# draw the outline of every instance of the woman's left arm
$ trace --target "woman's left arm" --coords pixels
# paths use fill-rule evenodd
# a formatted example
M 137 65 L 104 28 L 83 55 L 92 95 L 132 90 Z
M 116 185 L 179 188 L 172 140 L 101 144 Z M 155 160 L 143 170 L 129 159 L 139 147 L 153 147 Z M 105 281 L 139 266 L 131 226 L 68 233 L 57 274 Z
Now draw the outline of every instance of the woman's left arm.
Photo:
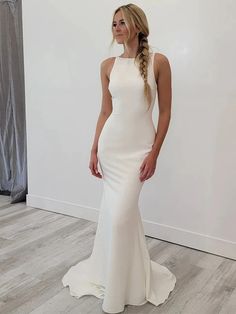
M 160 54 L 156 54 L 154 60 L 155 60 L 154 65 L 154 70 L 156 78 L 157 86 L 158 98 L 159 110 L 159 115 L 156 135 L 152 149 L 151 154 L 156 158 L 158 157 L 161 147 L 166 135 L 168 129 L 171 116 L 171 102 L 172 98 L 171 75 L 171 70 L 169 62 L 166 56 Z
M 154 142 L 152 146 L 152 150 L 150 152 L 146 157 L 143 162 L 140 168 L 140 180 L 143 181 L 149 179 L 154 173 L 156 168 L 157 158 L 159 154 L 161 147 L 166 135 L 168 129 L 171 116 L 171 101 L 172 97 L 171 78 L 171 70 L 169 62 L 165 55 L 157 53 L 154 57 L 154 68 L 155 76 L 157 84 L 158 100 L 159 108 L 159 115 L 157 129 Z

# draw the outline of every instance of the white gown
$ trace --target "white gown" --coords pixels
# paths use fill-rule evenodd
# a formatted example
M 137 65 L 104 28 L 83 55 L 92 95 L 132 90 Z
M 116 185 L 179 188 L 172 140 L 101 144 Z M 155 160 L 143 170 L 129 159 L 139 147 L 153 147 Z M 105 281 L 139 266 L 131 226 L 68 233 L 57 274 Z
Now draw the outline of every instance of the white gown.
M 123 311 L 126 304 L 135 305 L 142 305 L 148 301 L 157 306 L 165 301 L 170 293 L 174 288 L 176 281 L 175 275 L 167 268 L 151 260 L 148 251 L 138 204 L 139 197 L 142 186 L 145 181 L 141 182 L 139 178 L 139 169 L 144 159 L 150 151 L 155 137 L 155 130 L 152 118 L 152 112 L 156 96 L 157 88 L 153 68 L 154 53 L 151 54 L 148 70 L 148 80 L 152 90 L 153 100 L 148 112 L 143 91 L 144 83 L 133 58 L 116 57 L 110 75 L 109 90 L 112 96 L 113 111 L 106 121 L 99 138 L 97 155 L 103 178 L 103 191 L 97 228 L 93 250 L 91 256 L 71 267 L 62 279 L 63 285 L 69 287 L 71 295 L 79 298 L 83 295 L 93 295 L 99 298 L 103 299 L 102 310 L 108 313 L 118 313 Z

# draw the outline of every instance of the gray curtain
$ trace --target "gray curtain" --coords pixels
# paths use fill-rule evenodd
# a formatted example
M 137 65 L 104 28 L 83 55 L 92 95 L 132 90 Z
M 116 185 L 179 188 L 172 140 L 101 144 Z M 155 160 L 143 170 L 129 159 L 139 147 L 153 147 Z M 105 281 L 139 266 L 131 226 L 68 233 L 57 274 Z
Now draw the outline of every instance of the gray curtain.
M 0 0 L 0 194 L 10 195 L 11 203 L 25 201 L 27 192 L 27 187 L 26 132 L 25 109 L 24 80 L 23 53 L 22 18 L 22 4 L 20 0 L 11 0 L 6 1 Z

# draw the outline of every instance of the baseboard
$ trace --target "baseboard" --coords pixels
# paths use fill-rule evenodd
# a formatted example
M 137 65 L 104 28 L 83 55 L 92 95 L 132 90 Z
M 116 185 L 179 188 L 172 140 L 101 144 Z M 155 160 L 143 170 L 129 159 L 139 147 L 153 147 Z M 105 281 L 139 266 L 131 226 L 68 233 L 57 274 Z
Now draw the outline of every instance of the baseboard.
M 143 221 L 144 230 L 146 235 L 165 241 L 171 242 L 180 245 L 186 246 L 193 249 L 197 249 L 205 252 L 236 260 L 236 242 L 234 242 L 227 240 L 204 234 L 202 234 L 185 229 L 157 223 L 152 221 L 144 220 Z M 80 218 L 95 222 L 98 222 L 99 209 L 90 207 L 83 206 L 73 203 L 61 201 L 53 199 L 30 194 L 26 194 L 26 202 L 27 206 L 51 211 L 62 214 Z

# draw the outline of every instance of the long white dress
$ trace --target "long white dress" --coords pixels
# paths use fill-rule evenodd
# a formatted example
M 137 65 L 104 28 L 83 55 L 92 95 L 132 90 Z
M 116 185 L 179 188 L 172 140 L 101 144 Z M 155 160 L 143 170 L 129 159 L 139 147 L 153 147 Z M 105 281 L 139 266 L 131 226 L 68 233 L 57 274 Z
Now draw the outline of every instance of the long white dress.
M 118 313 L 123 311 L 126 304 L 135 305 L 142 305 L 148 301 L 157 306 L 165 301 L 174 288 L 176 281 L 175 275 L 167 268 L 151 260 L 147 247 L 138 202 L 141 189 L 145 181 L 141 182 L 139 178 L 139 169 L 144 159 L 150 151 L 155 137 L 155 129 L 152 119 L 152 112 L 156 96 L 157 88 L 153 68 L 154 53 L 150 53 L 150 61 L 148 67 L 148 80 L 152 90 L 153 99 L 150 109 L 148 109 L 143 90 L 144 83 L 134 58 L 116 57 L 110 75 L 109 90 L 112 96 L 113 111 L 106 121 L 99 138 L 97 155 L 103 178 L 103 191 L 97 228 L 93 250 L 89 258 L 81 261 L 69 269 L 62 280 L 64 286 L 69 286 L 70 294 L 78 298 L 84 295 L 93 295 L 99 298 L 103 299 L 102 310 L 108 313 Z

